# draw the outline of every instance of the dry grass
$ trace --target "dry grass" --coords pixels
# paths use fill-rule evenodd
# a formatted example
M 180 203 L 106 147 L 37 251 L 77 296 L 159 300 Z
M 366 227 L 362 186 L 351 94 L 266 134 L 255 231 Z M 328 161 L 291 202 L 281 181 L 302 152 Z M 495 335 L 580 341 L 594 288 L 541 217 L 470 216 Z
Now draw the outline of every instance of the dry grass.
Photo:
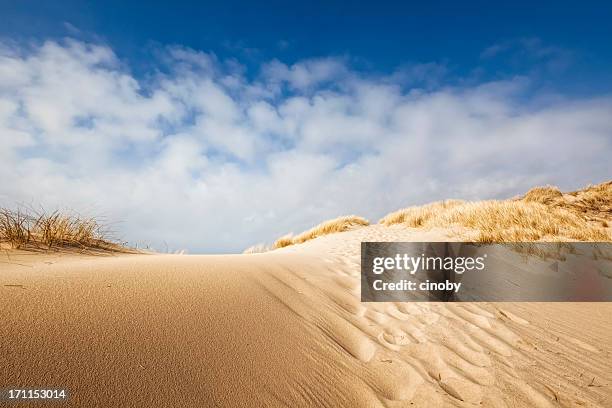
M 557 187 L 553 186 L 547 186 L 543 187 L 537 187 L 533 188 L 526 193 L 522 198 L 523 201 L 528 202 L 535 202 L 547 205 L 551 205 L 557 202 L 563 198 L 563 194 L 561 192 Z
M 265 244 L 261 243 L 259 244 L 255 245 L 248 248 L 243 251 L 243 254 L 252 254 L 268 252 L 271 248 Z
M 274 249 L 281 248 L 292 245 L 294 244 L 293 239 L 293 234 L 290 233 L 283 236 L 279 238 L 274 242 L 273 247 Z
M 612 181 L 567 194 L 562 193 L 555 187 L 538 187 L 531 190 L 523 197 L 513 200 L 471 202 L 453 201 L 438 202 L 419 207 L 411 207 L 386 215 L 380 222 L 385 225 L 402 224 L 412 227 L 446 227 L 459 226 L 480 231 L 478 241 L 483 242 L 567 241 L 611 241 L 612 237 L 606 228 L 612 221 Z
M 318 237 L 334 233 L 347 231 L 357 227 L 370 225 L 366 219 L 351 214 L 350 216 L 345 216 L 326 221 L 296 236 L 289 234 L 282 237 L 275 241 L 273 245 L 273 249 L 281 248 L 291 245 L 302 243 Z
M 554 208 L 562 208 L 581 215 L 587 220 L 601 223 L 607 226 L 612 218 L 612 181 L 592 186 L 589 186 L 584 189 L 563 194 L 555 187 L 537 187 L 531 190 L 520 199 L 527 202 L 538 202 Z
M 563 209 L 553 209 L 543 204 L 518 201 L 486 201 L 475 203 L 469 203 L 452 209 L 439 215 L 431 222 L 437 226 L 459 225 L 480 231 L 478 242 L 503 242 L 576 240 L 577 241 L 603 241 L 610 240 L 609 235 L 603 229 L 592 225 L 577 215 Z
M 86 218 L 75 215 L 57 212 L 47 213 L 43 211 L 36 211 L 0 209 L 0 243 L 6 244 L 15 249 L 42 249 L 63 248 L 86 249 L 121 250 L 125 248 L 109 240 L 107 230 L 94 218 Z
M 436 202 L 421 206 L 414 206 L 399 210 L 389 214 L 378 222 L 387 226 L 395 224 L 405 224 L 411 227 L 421 227 L 433 216 L 448 209 L 464 204 L 464 201 L 460 200 L 447 200 Z
M 477 241 L 487 243 L 499 242 L 568 241 L 612 241 L 612 231 L 608 230 L 612 223 L 612 180 L 580 190 L 563 194 L 556 186 L 534 187 L 523 196 L 515 199 L 468 202 L 460 200 L 445 200 L 424 205 L 405 208 L 386 215 L 379 222 L 387 226 L 400 224 L 416 228 L 449 228 L 457 226 L 478 231 Z M 346 231 L 356 227 L 369 225 L 368 220 L 355 216 L 346 216 L 327 221 L 296 236 L 289 234 L 278 239 L 271 247 L 259 246 L 249 248 L 245 253 L 260 252 L 301 243 L 326 234 Z

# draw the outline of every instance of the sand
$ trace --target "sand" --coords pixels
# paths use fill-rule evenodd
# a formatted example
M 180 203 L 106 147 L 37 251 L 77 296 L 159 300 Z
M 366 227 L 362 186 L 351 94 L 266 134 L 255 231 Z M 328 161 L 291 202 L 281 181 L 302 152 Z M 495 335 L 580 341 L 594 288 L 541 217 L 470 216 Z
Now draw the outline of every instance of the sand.
M 470 239 L 470 231 L 420 231 L 402 227 L 374 225 L 262 254 L 210 256 L 190 255 L 129 255 L 95 256 L 68 254 L 30 254 L 6 250 L 0 259 L 0 387 L 66 387 L 70 394 L 68 401 L 57 406 L 102 407 L 211 407 L 320 406 L 324 407 L 549 406 L 612 406 L 612 304 L 525 303 L 360 303 L 359 298 L 359 243 L 363 240 L 388 241 Z

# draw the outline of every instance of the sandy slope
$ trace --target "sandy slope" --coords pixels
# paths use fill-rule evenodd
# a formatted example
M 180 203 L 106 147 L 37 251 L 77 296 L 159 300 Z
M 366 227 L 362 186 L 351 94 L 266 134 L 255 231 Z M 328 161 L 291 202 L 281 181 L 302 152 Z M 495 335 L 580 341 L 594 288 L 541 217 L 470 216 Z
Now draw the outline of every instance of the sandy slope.
M 515 304 L 359 303 L 358 254 L 361 240 L 446 240 L 450 231 L 427 232 L 375 225 L 263 254 L 226 256 L 132 255 L 105 257 L 27 255 L 14 253 L 0 260 L 0 387 L 39 386 L 68 388 L 72 394 L 68 403 L 60 406 L 131 406 L 154 407 L 177 406 L 310 406 L 346 407 L 463 406 L 610 406 L 612 397 L 612 304 Z M 453 236 L 469 240 L 470 232 L 452 231 Z

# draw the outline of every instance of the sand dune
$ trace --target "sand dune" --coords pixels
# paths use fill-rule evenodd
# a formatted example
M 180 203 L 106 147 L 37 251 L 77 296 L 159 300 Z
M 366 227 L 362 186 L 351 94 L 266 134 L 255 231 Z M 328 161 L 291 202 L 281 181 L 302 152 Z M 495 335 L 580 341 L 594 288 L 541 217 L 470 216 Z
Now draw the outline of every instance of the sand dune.
M 261 254 L 214 256 L 148 255 L 87 256 L 6 252 L 0 264 L 0 387 L 66 387 L 70 393 L 67 406 L 109 407 L 114 406 L 219 406 L 433 407 L 438 406 L 610 406 L 612 390 L 612 304 L 520 304 L 360 303 L 359 298 L 359 244 L 362 240 L 383 241 L 470 239 L 473 234 L 467 230 L 419 230 L 397 226 L 373 225 Z

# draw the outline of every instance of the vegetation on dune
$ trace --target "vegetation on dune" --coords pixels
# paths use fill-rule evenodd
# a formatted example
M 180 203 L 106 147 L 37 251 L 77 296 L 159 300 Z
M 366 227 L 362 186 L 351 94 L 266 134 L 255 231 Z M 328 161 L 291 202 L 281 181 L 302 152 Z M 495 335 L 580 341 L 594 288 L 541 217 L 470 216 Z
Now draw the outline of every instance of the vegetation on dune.
M 521 199 L 524 201 L 533 201 L 541 203 L 551 207 L 565 209 L 580 216 L 590 222 L 598 223 L 605 227 L 608 227 L 612 218 L 612 181 L 595 185 L 589 186 L 584 189 L 564 194 L 560 193 L 556 187 L 538 187 L 531 190 Z
M 416 228 L 447 228 L 458 226 L 478 231 L 478 241 L 487 243 L 500 242 L 567 241 L 612 241 L 612 198 L 612 180 L 598 185 L 592 185 L 578 191 L 563 193 L 555 186 L 536 187 L 528 191 L 524 196 L 507 200 L 492 200 L 472 202 L 460 200 L 446 200 L 419 206 L 413 206 L 390 213 L 378 222 L 386 226 L 399 225 Z M 289 234 L 281 237 L 270 247 L 261 244 L 248 249 L 243 253 L 257 253 L 301 243 L 327 234 L 346 231 L 357 227 L 369 225 L 368 221 L 358 216 L 346 216 L 324 222 L 296 236 Z
M 302 243 L 318 237 L 334 233 L 347 231 L 357 227 L 370 225 L 366 219 L 352 215 L 350 216 L 344 216 L 326 221 L 314 227 L 295 236 L 291 234 L 286 235 L 276 240 L 273 245 L 273 249 L 285 247 L 291 245 Z
M 279 238 L 275 241 L 273 245 L 273 249 L 281 248 L 292 245 L 294 244 L 293 235 L 294 234 L 289 233 Z
M 387 226 L 395 224 L 404 224 L 411 227 L 421 227 L 430 219 L 441 212 L 460 205 L 464 204 L 465 202 L 461 200 L 446 200 L 444 201 L 435 202 L 421 206 L 415 206 L 406 208 L 391 213 L 382 218 L 382 219 L 378 222 Z
M 535 202 L 547 205 L 551 205 L 556 202 L 558 202 L 563 199 L 563 195 L 557 187 L 553 186 L 546 186 L 544 187 L 535 187 L 530 190 L 522 197 L 522 201 L 529 202 Z
M 265 244 L 261 243 L 256 245 L 255 245 L 248 248 L 243 251 L 243 254 L 251 254 L 262 253 L 266 252 L 270 250 L 270 247 Z
M 385 226 L 400 225 L 417 228 L 446 228 L 458 226 L 478 231 L 478 242 L 496 242 L 562 241 L 566 240 L 581 241 L 612 241 L 612 181 L 572 192 L 562 193 L 558 188 L 550 186 L 533 188 L 523 196 L 515 199 L 472 202 L 457 200 L 448 200 L 402 209 L 386 215 L 379 222 Z M 130 251 L 109 238 L 108 230 L 96 219 L 58 212 L 0 209 L 0 244 L 18 249 L 43 249 L 60 248 L 93 249 L 116 251 Z M 329 220 L 297 235 L 288 234 L 275 241 L 271 248 L 261 244 L 247 249 L 244 253 L 257 253 L 302 243 L 322 236 L 369 225 L 368 221 L 361 217 L 350 215 Z
M 401 224 L 412 227 L 438 227 L 445 228 L 453 226 L 460 226 L 480 231 L 478 240 L 482 242 L 493 242 L 550 241 L 572 240 L 579 241 L 611 241 L 612 237 L 606 229 L 609 225 L 612 218 L 612 181 L 569 193 L 563 194 L 555 187 L 550 186 L 533 188 L 522 197 L 514 200 L 494 200 L 475 202 L 467 202 L 452 200 L 434 203 L 418 207 L 410 207 L 390 214 L 382 218 L 379 222 L 385 225 Z
M 41 249 L 64 248 L 110 250 L 126 250 L 122 246 L 115 243 L 108 237 L 108 231 L 97 219 L 82 217 L 77 215 L 62 213 L 57 211 L 49 213 L 42 211 L 0 209 L 0 243 L 6 244 L 15 249 Z

